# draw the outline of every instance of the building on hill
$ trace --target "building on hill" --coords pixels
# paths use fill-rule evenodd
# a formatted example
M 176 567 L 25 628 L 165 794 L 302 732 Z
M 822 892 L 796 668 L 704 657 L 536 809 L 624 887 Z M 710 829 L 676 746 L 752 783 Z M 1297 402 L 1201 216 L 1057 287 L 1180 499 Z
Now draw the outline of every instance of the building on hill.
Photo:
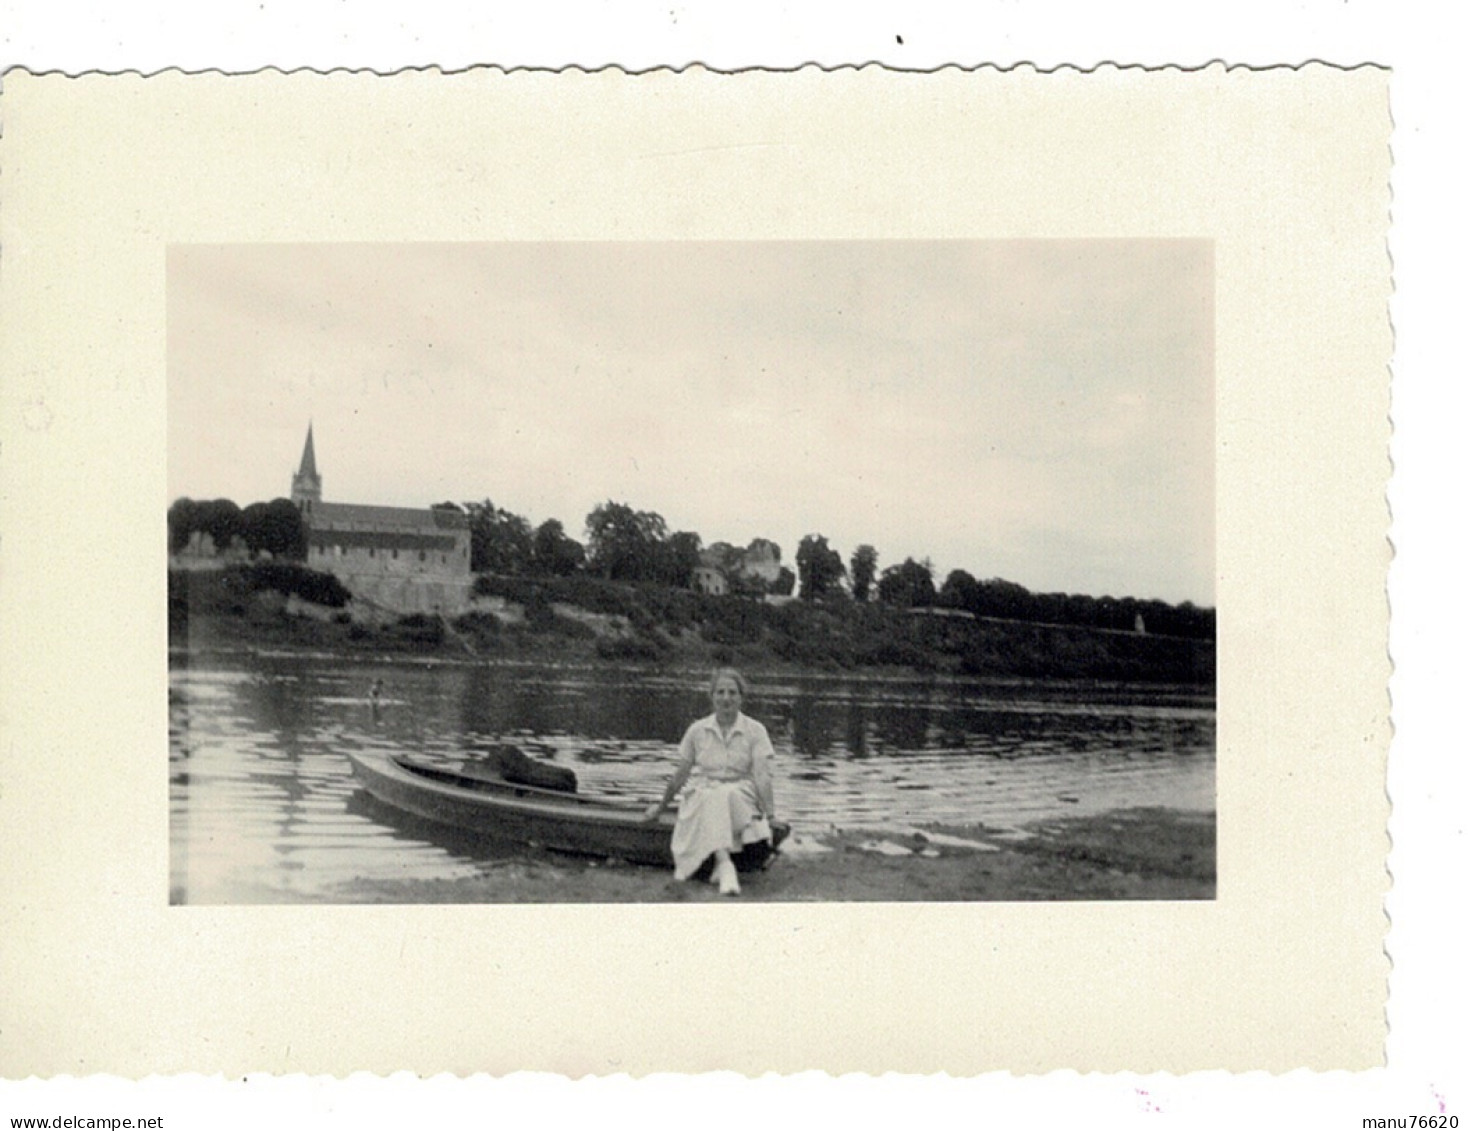
M 691 587 L 706 594 L 721 595 L 729 592 L 758 593 L 766 591 L 779 581 L 781 565 L 779 545 L 765 538 L 755 538 L 747 548 L 739 548 L 724 542 L 713 543 L 701 552 L 699 566 L 694 570 Z
M 722 568 L 715 565 L 701 564 L 694 568 L 691 581 L 691 587 L 694 591 L 708 595 L 720 596 L 728 593 L 729 589 L 727 576 Z
M 322 479 L 316 465 L 313 430 L 309 428 L 299 470 L 292 475 L 292 500 L 301 511 L 306 530 L 307 567 L 336 575 L 358 600 L 397 614 L 421 613 L 454 616 L 464 611 L 471 597 L 470 534 L 466 515 L 451 509 L 423 509 L 323 502 Z
M 781 550 L 777 544 L 765 538 L 755 538 L 744 551 L 740 565 L 740 571 L 745 577 L 757 578 L 769 586 L 773 586 L 779 579 L 781 564 Z

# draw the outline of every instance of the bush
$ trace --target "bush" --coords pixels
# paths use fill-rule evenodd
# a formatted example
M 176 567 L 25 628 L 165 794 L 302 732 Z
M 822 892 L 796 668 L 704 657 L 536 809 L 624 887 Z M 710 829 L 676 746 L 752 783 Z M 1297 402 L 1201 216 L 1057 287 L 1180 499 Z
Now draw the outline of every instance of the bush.
M 556 617 L 550 603 L 538 588 L 533 588 L 524 604 L 525 621 L 528 628 L 535 632 L 545 632 L 554 629 Z
M 495 596 L 527 607 L 533 603 L 565 603 L 594 613 L 632 617 L 640 607 L 637 595 L 628 586 L 585 575 L 531 578 L 481 573 L 475 580 L 473 591 L 476 596 Z
M 390 638 L 396 642 L 413 649 L 432 649 L 441 645 L 445 635 L 442 622 L 437 617 L 430 617 L 420 614 L 411 614 L 400 619 L 391 626 L 388 631 Z
M 736 598 L 717 598 L 709 601 L 702 611 L 704 620 L 701 629 L 702 638 L 711 644 L 732 645 L 758 642 L 763 635 L 765 619 L 765 606 Z
M 537 590 L 537 582 L 526 578 L 485 573 L 476 576 L 472 591 L 475 596 L 495 596 L 517 603 L 526 603 Z
M 859 664 L 869 666 L 905 666 L 920 671 L 930 671 L 939 666 L 939 654 L 914 642 L 900 639 L 886 638 L 866 645 L 857 651 L 853 658 Z
M 705 597 L 686 590 L 648 584 L 629 590 L 636 604 L 636 615 L 628 615 L 636 625 L 640 619 L 649 629 L 661 626 L 677 631 L 693 628 L 699 619 L 702 610 L 708 603 L 720 599 Z
M 491 636 L 498 635 L 501 630 L 501 624 L 498 618 L 492 614 L 481 612 L 472 612 L 459 617 L 453 622 L 455 629 L 470 635 L 481 636 Z
M 470 642 L 475 649 L 486 650 L 496 650 L 504 648 L 508 642 L 509 632 L 496 616 L 482 612 L 472 612 L 459 617 L 453 621 L 453 627 L 459 634 Z
M 547 587 L 553 601 L 573 605 L 589 612 L 607 615 L 618 615 L 630 617 L 637 604 L 636 597 L 623 586 L 601 579 L 585 575 L 576 575 L 555 580 Z
M 599 634 L 591 626 L 575 618 L 555 613 L 548 629 L 557 635 L 572 639 L 585 639 L 596 638 Z
M 225 571 L 224 585 L 242 593 L 274 591 L 286 596 L 294 595 L 305 601 L 333 608 L 344 608 L 352 594 L 335 575 L 312 570 L 298 564 L 274 562 L 230 567 Z
M 622 660 L 638 662 L 654 662 L 664 660 L 671 650 L 671 645 L 665 637 L 639 635 L 634 637 L 604 638 L 598 640 L 595 650 L 599 658 L 613 660 Z

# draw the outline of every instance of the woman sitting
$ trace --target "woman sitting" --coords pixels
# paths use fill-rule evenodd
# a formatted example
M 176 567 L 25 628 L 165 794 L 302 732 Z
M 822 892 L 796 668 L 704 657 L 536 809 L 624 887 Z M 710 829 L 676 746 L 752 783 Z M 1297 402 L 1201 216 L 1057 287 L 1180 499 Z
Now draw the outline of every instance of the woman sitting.
M 680 745 L 679 764 L 660 801 L 648 807 L 645 818 L 655 821 L 687 782 L 692 784 L 680 803 L 672 839 L 676 879 L 685 880 L 697 873 L 709 856 L 714 858 L 713 880 L 723 895 L 738 895 L 740 890 L 732 855 L 746 845 L 771 838 L 770 822 L 774 817 L 772 765 L 773 751 L 765 726 L 740 712 L 747 689 L 743 676 L 731 669 L 715 671 L 709 689 L 714 713 L 691 724 Z

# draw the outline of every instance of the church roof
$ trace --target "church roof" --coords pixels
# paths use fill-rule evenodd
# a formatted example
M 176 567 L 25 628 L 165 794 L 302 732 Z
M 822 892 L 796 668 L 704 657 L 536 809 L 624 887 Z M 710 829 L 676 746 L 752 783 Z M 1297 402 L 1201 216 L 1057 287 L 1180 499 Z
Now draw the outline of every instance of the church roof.
M 425 532 L 466 529 L 468 525 L 467 516 L 459 511 L 320 502 L 312 505 L 307 521 L 313 530 L 347 528 L 380 531 Z

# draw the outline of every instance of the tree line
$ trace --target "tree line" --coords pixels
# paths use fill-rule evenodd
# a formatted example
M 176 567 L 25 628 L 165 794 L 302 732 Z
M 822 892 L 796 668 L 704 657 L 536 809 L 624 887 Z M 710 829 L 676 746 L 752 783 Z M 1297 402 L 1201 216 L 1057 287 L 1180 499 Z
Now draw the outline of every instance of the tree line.
M 585 518 L 585 544 L 570 538 L 560 520 L 551 518 L 534 528 L 526 518 L 486 501 L 436 504 L 436 509 L 450 509 L 466 515 L 471 535 L 471 571 L 509 576 L 568 576 L 583 572 L 606 580 L 687 588 L 693 586 L 695 570 L 710 556 L 728 570 L 733 591 L 752 596 L 794 589 L 794 574 L 785 568 L 788 578 L 767 582 L 738 569 L 744 551 L 719 542 L 705 547 L 699 534 L 689 531 L 670 531 L 666 520 L 657 512 L 637 510 L 624 502 L 608 501 L 597 505 Z M 768 539 L 756 538 L 750 547 L 765 546 L 778 563 L 781 549 Z
M 290 500 L 282 498 L 251 504 L 242 509 L 230 499 L 197 501 L 185 497 L 177 500 L 170 506 L 167 516 L 170 554 L 182 553 L 196 534 L 209 537 L 215 552 L 224 552 L 239 542 L 252 555 L 267 553 L 276 558 L 304 559 L 306 555 L 306 532 L 299 510 Z
M 1033 593 L 1021 585 L 1001 578 L 980 580 L 964 569 L 953 569 L 939 586 L 931 561 L 908 559 L 878 572 L 878 553 L 869 543 L 856 547 L 848 566 L 822 535 L 807 535 L 797 551 L 801 597 L 810 601 L 848 598 L 857 602 L 877 601 L 898 608 L 955 610 L 981 617 L 1128 631 L 1213 640 L 1216 630 L 1216 611 L 1185 601 L 1177 606 L 1158 600 L 1060 593 Z
M 804 535 L 796 551 L 794 572 L 783 563 L 779 545 L 757 537 L 746 551 L 719 541 L 706 548 L 696 531 L 670 531 L 663 516 L 612 500 L 596 505 L 585 518 L 585 543 L 570 537 L 560 520 L 551 518 L 534 527 L 526 518 L 486 500 L 465 503 L 443 502 L 434 506 L 464 514 L 470 531 L 472 572 L 511 577 L 567 577 L 583 573 L 609 581 L 693 588 L 696 570 L 708 560 L 722 569 L 732 594 L 751 597 L 795 594 L 806 602 L 875 602 L 900 609 L 944 609 L 1000 619 L 1070 625 L 1206 639 L 1215 636 L 1215 611 L 1184 603 L 1057 593 L 1037 594 L 1005 579 L 980 580 L 964 569 L 953 569 L 939 585 L 930 561 L 909 558 L 879 571 L 878 551 L 871 544 L 859 544 L 846 561 L 821 533 Z M 265 551 L 276 558 L 305 559 L 306 526 L 294 503 L 284 498 L 240 508 L 230 500 L 195 501 L 183 497 L 169 508 L 170 552 L 181 552 L 195 533 L 208 534 L 216 548 L 224 549 L 239 539 L 253 556 Z M 779 565 L 773 580 L 743 567 L 755 554 Z

